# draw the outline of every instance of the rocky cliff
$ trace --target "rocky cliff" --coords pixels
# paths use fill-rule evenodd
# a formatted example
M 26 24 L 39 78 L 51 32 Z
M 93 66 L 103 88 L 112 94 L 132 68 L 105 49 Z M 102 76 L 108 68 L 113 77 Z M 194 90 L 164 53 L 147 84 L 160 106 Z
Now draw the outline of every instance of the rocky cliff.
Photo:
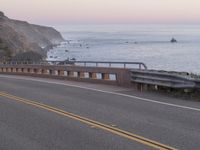
M 34 51 L 44 55 L 45 53 L 44 48 L 51 45 L 58 44 L 64 40 L 59 32 L 54 29 L 55 28 L 29 24 L 28 22 L 10 19 L 9 18 L 5 16 L 3 12 L 0 12 L 0 58 L 2 57 L 1 55 L 5 54 L 9 54 L 13 56 L 20 52 Z

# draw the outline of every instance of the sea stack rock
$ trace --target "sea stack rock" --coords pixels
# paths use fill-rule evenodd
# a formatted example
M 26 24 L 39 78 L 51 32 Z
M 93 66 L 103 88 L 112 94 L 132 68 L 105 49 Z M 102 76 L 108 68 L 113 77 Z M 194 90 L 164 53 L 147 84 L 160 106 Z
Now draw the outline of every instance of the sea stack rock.
M 170 42 L 173 43 L 177 43 L 177 40 L 174 38 L 172 38 Z

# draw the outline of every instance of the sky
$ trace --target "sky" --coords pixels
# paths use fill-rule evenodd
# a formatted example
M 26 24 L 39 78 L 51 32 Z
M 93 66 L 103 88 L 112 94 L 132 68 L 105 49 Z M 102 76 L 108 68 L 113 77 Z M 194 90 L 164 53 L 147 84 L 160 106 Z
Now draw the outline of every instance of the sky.
M 28 21 L 32 23 L 49 24 L 75 24 L 86 24 L 84 23 L 93 24 L 121 24 L 144 23 L 200 23 L 200 0 L 0 0 L 0 11 L 3 11 L 8 17 L 20 20 L 24 20 Z

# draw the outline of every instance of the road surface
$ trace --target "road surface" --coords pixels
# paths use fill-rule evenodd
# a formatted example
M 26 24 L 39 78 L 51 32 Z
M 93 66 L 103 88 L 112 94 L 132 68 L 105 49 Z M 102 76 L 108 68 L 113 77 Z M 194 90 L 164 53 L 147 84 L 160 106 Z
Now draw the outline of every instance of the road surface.
M 12 76 L 0 75 L 0 149 L 3 150 L 140 150 L 163 149 L 173 149 L 198 150 L 200 147 L 200 102 L 193 102 L 171 98 L 155 93 L 140 92 L 125 88 L 111 86 L 90 84 L 49 79 L 44 79 L 28 77 Z

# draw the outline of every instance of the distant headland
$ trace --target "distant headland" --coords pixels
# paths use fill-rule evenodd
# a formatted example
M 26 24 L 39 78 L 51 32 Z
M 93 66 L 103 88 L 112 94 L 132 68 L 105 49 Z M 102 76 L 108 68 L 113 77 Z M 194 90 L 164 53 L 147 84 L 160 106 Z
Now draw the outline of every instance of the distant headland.
M 58 44 L 63 41 L 64 41 L 64 39 L 58 31 L 51 27 L 36 25 L 27 23 L 29 22 L 10 19 L 6 16 L 5 16 L 3 12 L 0 11 L 0 61 L 3 61 L 15 56 L 16 55 L 20 53 L 27 52 L 32 52 L 40 54 L 40 55 L 45 56 L 47 48 L 52 46 L 53 45 Z

